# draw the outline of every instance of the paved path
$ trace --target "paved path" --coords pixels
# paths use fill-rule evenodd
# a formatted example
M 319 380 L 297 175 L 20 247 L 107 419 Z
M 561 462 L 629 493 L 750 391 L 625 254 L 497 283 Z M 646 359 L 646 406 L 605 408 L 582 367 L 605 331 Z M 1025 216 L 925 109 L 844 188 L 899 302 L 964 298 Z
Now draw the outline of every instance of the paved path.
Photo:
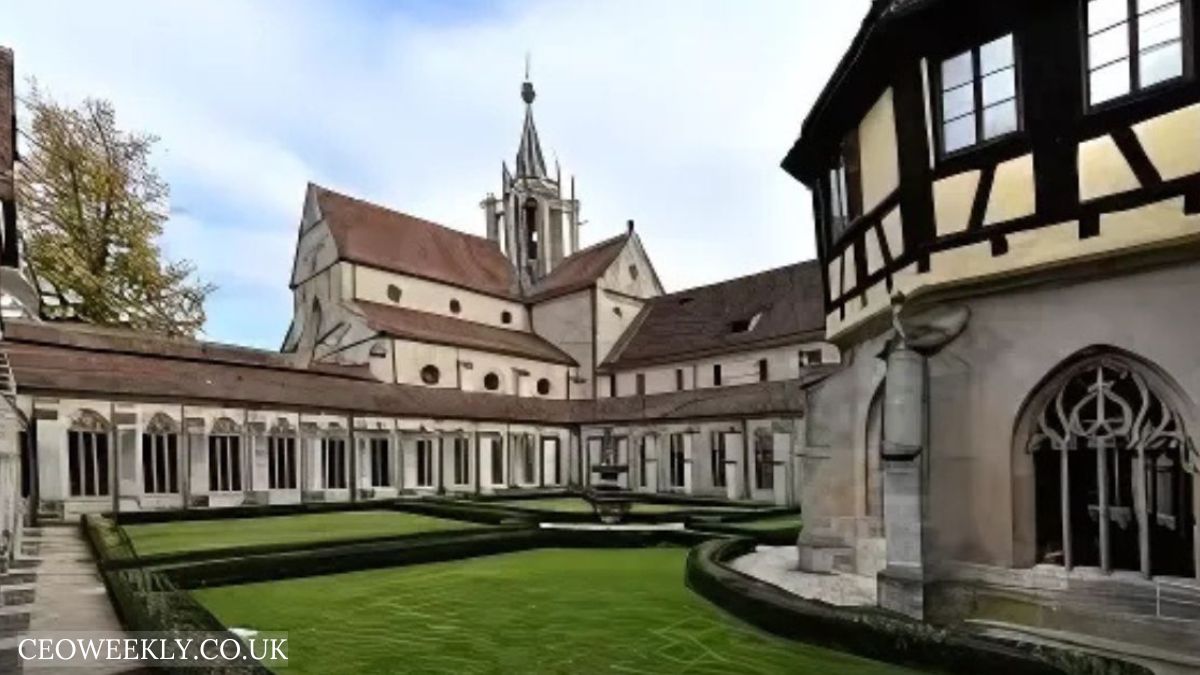
M 124 637 L 124 633 L 109 599 L 90 550 L 78 525 L 42 526 L 39 535 L 28 536 L 24 541 L 36 544 L 36 556 L 42 560 L 36 568 L 37 574 L 34 599 L 29 608 L 29 628 L 26 635 L 35 637 L 50 633 L 87 631 L 90 638 Z M 124 673 L 138 668 L 138 662 L 92 662 L 82 671 L 78 665 L 66 666 L 60 663 L 56 666 L 42 665 L 35 662 L 23 662 L 25 672 L 77 674 L 82 673 Z
M 778 547 L 768 546 L 758 546 L 754 552 L 736 558 L 729 564 L 733 569 L 802 597 L 841 606 L 873 606 L 876 602 L 875 578 L 848 573 L 814 574 L 798 571 L 798 556 L 795 546 Z

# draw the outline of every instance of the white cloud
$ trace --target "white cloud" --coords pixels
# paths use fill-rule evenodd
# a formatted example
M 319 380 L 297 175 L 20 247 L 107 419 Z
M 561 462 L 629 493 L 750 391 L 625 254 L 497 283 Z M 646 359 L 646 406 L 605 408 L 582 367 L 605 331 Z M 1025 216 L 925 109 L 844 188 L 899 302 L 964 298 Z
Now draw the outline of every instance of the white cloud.
M 477 17 L 412 16 L 441 10 L 438 3 L 411 5 L 227 1 L 71 3 L 44 0 L 10 9 L 5 22 L 21 74 L 34 74 L 54 95 L 73 100 L 90 94 L 111 98 L 125 124 L 160 135 L 160 166 L 175 188 L 177 215 L 168 231 L 167 251 L 195 259 L 204 278 L 276 301 L 284 288 L 306 180 L 323 182 L 409 212 L 481 234 L 480 198 L 499 189 L 499 164 L 515 152 L 523 110 L 518 96 L 524 52 L 531 51 L 538 98 L 534 111 L 545 150 L 577 176 L 585 217 L 584 243 L 611 236 L 633 217 L 666 285 L 677 289 L 814 256 L 808 194 L 778 167 L 804 116 L 868 8 L 868 1 L 704 1 L 514 2 L 488 8 Z M 226 312 L 216 338 L 276 343 L 258 336 L 284 331 L 291 310 L 286 300 L 279 308 L 245 317 L 246 331 Z

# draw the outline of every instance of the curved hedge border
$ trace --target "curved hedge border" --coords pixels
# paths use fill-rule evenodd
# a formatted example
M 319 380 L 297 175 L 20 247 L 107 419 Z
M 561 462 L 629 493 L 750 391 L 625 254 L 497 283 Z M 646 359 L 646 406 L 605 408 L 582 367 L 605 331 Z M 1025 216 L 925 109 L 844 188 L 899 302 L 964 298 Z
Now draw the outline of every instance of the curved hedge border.
M 710 523 L 694 522 L 689 524 L 689 528 L 697 531 L 730 537 L 735 537 L 753 540 L 757 544 L 772 546 L 789 546 L 795 544 L 800 530 L 800 526 L 790 526 L 768 529 L 755 529 L 742 527 L 734 523 Z
M 127 524 L 143 524 L 180 521 L 203 520 L 237 519 L 367 510 L 387 510 L 392 503 L 393 499 L 350 502 L 308 502 L 289 504 L 261 505 L 245 505 L 226 507 L 194 507 L 186 509 L 159 509 L 139 511 L 121 511 L 117 516 L 118 523 Z M 104 514 L 111 518 L 111 512 Z
M 178 588 L 164 575 L 150 568 L 113 569 L 112 562 L 136 559 L 136 554 L 116 525 L 107 519 L 86 514 L 79 523 L 89 547 L 98 562 L 98 569 L 106 591 L 123 628 L 129 631 L 153 632 L 184 639 L 203 633 L 221 633 L 232 640 L 238 638 L 187 592 Z M 200 667 L 191 666 L 180 668 L 170 661 L 153 664 L 158 672 L 190 674 L 228 672 L 224 666 Z M 235 671 L 249 675 L 270 675 L 270 670 L 256 660 L 239 663 Z
M 685 583 L 697 593 L 743 621 L 780 636 L 895 664 L 982 675 L 1045 675 L 1065 673 L 1092 673 L 1110 675 L 1152 675 L 1148 669 L 1115 659 L 1069 652 L 1047 646 L 1017 645 L 967 635 L 957 631 L 938 628 L 874 607 L 846 608 L 804 599 L 731 569 L 722 563 L 754 550 L 754 542 L 745 538 L 705 542 L 689 551 Z

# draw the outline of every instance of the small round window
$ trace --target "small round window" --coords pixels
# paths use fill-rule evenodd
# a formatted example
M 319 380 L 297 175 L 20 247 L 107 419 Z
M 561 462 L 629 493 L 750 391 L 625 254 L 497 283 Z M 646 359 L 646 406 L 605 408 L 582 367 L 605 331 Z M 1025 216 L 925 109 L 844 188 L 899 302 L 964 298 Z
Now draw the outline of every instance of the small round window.
M 501 320 L 503 324 L 511 324 L 512 320 L 512 313 L 506 310 L 501 313 Z
M 500 388 L 500 378 L 495 372 L 486 374 L 483 381 L 485 389 L 489 391 L 494 391 Z
M 542 378 L 537 381 L 536 388 L 538 394 L 543 396 L 548 395 L 551 391 L 551 384 L 549 379 L 545 378 Z
M 637 280 L 639 276 L 639 270 L 637 266 L 631 264 L 628 269 L 629 275 L 632 280 Z
M 438 383 L 440 379 L 440 371 L 435 365 L 427 365 L 420 370 L 421 381 L 428 385 L 433 385 Z
M 389 284 L 386 291 L 388 299 L 393 302 L 399 302 L 402 296 L 401 288 L 393 284 Z
M 612 309 L 614 315 L 618 317 L 619 318 L 623 316 L 623 312 L 620 306 L 614 306 Z
M 454 314 L 459 314 L 461 311 L 461 305 L 458 299 L 452 299 L 449 304 L 450 311 Z

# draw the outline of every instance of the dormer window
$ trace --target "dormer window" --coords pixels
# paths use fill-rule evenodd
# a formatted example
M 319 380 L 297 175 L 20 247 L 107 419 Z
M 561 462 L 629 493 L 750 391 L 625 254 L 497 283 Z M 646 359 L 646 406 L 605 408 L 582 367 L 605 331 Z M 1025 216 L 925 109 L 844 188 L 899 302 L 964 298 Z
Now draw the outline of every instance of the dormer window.
M 940 77 L 938 102 L 941 148 L 942 154 L 950 154 L 1018 131 L 1020 127 L 1016 67 L 1013 36 L 1009 34 L 943 61 L 938 71 Z
M 857 129 L 846 137 L 835 155 L 833 168 L 830 173 L 829 228 L 830 243 L 840 240 L 850 223 L 862 215 L 861 165 L 858 144 Z
M 1088 88 L 1090 105 L 1096 105 L 1184 76 L 1184 40 L 1182 3 L 1178 0 L 1089 0 L 1087 7 Z
M 747 333 L 753 331 L 761 317 L 761 311 L 748 318 L 736 320 L 730 323 L 729 329 L 731 334 L 738 334 Z

